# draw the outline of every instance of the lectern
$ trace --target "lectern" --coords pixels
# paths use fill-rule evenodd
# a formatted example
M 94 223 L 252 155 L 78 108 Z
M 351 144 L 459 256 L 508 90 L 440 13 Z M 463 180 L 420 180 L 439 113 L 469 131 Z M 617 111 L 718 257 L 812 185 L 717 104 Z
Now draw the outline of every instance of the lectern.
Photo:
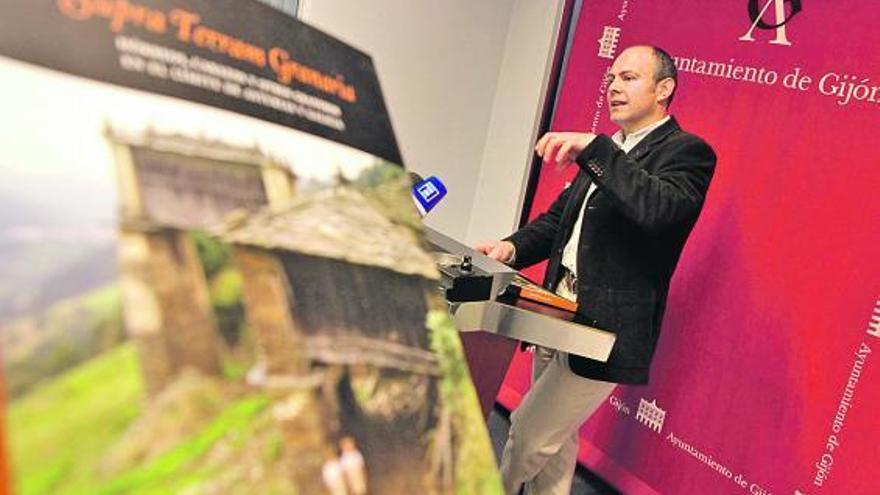
M 613 333 L 583 324 L 578 321 L 575 304 L 556 295 L 526 280 L 511 268 L 480 253 L 452 238 L 425 226 L 425 234 L 441 273 L 441 288 L 448 303 L 450 312 L 461 335 L 465 353 L 480 400 L 484 415 L 488 416 L 518 343 L 534 344 L 606 362 L 616 341 Z

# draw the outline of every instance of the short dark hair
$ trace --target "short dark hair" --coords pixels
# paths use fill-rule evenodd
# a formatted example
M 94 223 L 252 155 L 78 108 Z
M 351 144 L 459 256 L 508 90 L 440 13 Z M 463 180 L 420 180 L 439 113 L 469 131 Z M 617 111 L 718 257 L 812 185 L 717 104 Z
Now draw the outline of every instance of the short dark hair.
M 671 78 L 675 83 L 675 85 L 672 92 L 666 101 L 667 110 L 672 102 L 676 90 L 678 86 L 677 80 L 678 72 L 673 59 L 665 50 L 655 46 L 650 46 L 657 61 L 657 67 L 654 76 L 655 84 L 667 78 Z

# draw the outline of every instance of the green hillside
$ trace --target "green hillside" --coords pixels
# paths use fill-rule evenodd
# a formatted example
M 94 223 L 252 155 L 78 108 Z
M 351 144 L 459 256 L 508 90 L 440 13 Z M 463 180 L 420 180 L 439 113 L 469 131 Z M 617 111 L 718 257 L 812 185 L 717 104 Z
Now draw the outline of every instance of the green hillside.
M 43 311 L 22 317 L 10 322 L 1 322 L 0 343 L 8 393 L 14 399 L 39 383 L 103 353 L 123 341 L 122 305 L 119 284 L 114 282 L 97 289 L 60 301 Z
M 95 493 L 87 488 L 95 485 L 95 467 L 102 454 L 140 412 L 143 390 L 135 351 L 129 343 L 68 371 L 55 379 L 41 384 L 11 404 L 8 418 L 14 474 L 18 493 L 23 495 L 50 493 Z
M 16 492 L 23 495 L 42 494 L 101 494 L 200 493 L 213 490 L 217 493 L 238 493 L 257 489 L 261 493 L 294 493 L 281 460 L 281 436 L 269 412 L 267 396 L 250 392 L 235 384 L 187 372 L 146 406 L 136 353 L 131 344 L 124 344 L 47 382 L 39 385 L 11 404 L 8 418 Z

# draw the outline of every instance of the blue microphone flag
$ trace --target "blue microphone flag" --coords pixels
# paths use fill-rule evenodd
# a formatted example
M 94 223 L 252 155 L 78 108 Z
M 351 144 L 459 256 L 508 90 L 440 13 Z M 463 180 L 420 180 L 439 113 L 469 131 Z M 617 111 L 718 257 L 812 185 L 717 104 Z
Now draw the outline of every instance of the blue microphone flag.
M 435 176 L 431 176 L 414 184 L 412 190 L 412 196 L 421 215 L 424 216 L 429 212 L 444 198 L 447 193 L 447 189 L 440 179 Z

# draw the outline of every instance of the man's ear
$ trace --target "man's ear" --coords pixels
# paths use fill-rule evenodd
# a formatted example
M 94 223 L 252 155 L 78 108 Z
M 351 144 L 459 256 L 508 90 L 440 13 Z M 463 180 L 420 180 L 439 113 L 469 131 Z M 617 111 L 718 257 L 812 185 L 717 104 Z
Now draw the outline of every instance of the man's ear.
M 658 102 L 668 101 L 675 89 L 676 83 L 671 77 L 667 77 L 657 83 L 656 97 Z

